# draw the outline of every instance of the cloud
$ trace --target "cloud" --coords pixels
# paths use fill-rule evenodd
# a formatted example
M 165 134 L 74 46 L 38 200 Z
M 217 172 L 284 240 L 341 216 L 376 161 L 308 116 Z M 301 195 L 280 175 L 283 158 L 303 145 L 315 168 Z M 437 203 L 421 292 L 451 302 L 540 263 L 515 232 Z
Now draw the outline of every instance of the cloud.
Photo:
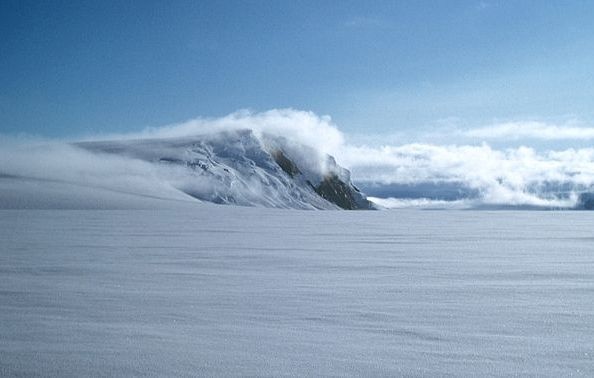
M 440 200 L 434 200 L 426 198 L 417 198 L 413 199 L 407 198 L 388 198 L 368 197 L 369 200 L 381 207 L 389 209 L 412 208 L 427 208 L 429 209 L 434 208 L 445 209 L 443 208 L 452 209 L 463 209 L 472 207 L 475 202 L 467 200 L 456 200 L 452 201 Z
M 325 153 L 333 154 L 344 144 L 344 136 L 338 129 L 329 116 L 319 116 L 312 112 L 289 109 L 274 109 L 268 111 L 256 113 L 249 110 L 241 110 L 220 118 L 198 118 L 179 123 L 156 128 L 149 128 L 138 134 L 129 134 L 127 138 L 150 138 L 181 137 L 211 133 L 227 130 L 234 130 L 249 129 L 258 134 L 270 134 L 284 137 L 297 143 L 310 146 Z
M 544 140 L 587 140 L 594 139 L 594 127 L 580 127 L 569 124 L 565 125 L 558 125 L 532 121 L 526 122 L 509 122 L 483 127 L 466 130 L 459 133 L 465 137 L 485 139 L 486 140 L 502 139 L 509 140 L 531 139 Z
M 413 188 L 429 183 L 438 184 L 455 184 L 465 189 L 471 189 L 478 194 L 477 200 L 482 204 L 546 206 L 551 207 L 571 207 L 577 202 L 577 193 L 594 187 L 594 149 L 570 149 L 559 151 L 538 152 L 532 148 L 523 147 L 500 150 L 495 149 L 484 143 L 478 146 L 461 145 L 406 144 L 398 146 L 385 146 L 377 148 L 349 146 L 345 146 L 339 161 L 350 168 L 354 179 L 363 183 L 373 183 L 377 185 L 407 185 Z
M 485 1 L 480 1 L 476 4 L 475 9 L 479 11 L 483 11 L 493 6 L 493 4 L 489 2 Z
M 348 19 L 343 25 L 350 28 L 385 28 L 389 25 L 380 18 L 367 16 L 358 16 Z
M 67 143 L 13 140 L 13 145 L 6 145 L 6 139 L 0 145 L 0 208 L 24 208 L 136 208 L 175 207 L 177 203 L 188 203 L 196 201 L 173 187 L 171 183 L 175 177 L 184 173 L 165 169 L 150 163 L 118 155 L 95 153 L 81 149 Z
M 286 139 L 274 139 L 302 170 L 312 182 L 332 168 L 324 154 L 335 154 L 344 143 L 342 134 L 328 117 L 321 117 L 309 112 L 286 109 L 277 109 L 259 113 L 240 111 L 221 118 L 199 118 L 180 123 L 123 135 L 95 136 L 84 141 L 105 141 L 93 144 L 100 147 L 91 149 L 66 142 L 0 137 L 0 207 L 117 208 L 155 208 L 147 199 L 174 202 L 196 202 L 184 193 L 205 194 L 201 198 L 230 197 L 241 203 L 263 203 L 271 201 L 278 205 L 286 198 L 288 204 L 292 199 L 277 190 L 280 184 L 269 181 L 275 178 L 261 177 L 259 171 L 253 176 L 249 167 L 244 167 L 246 171 L 226 174 L 213 169 L 203 176 L 182 164 L 161 164 L 159 158 L 173 156 L 182 159 L 200 159 L 197 152 L 182 144 L 175 148 L 177 140 L 163 142 L 133 141 L 139 139 L 180 139 L 201 136 L 226 154 L 237 152 L 239 165 L 243 162 L 244 155 L 254 142 L 249 134 L 232 132 L 242 130 L 251 130 L 256 137 L 254 147 L 256 151 L 271 140 L 268 135 L 279 136 Z M 146 148 L 139 153 L 135 149 L 136 143 Z M 15 206 L 16 202 L 29 202 L 22 206 Z M 218 134 L 223 131 L 232 133 L 226 136 Z M 235 145 L 231 145 L 233 140 L 242 140 Z M 81 195 L 83 191 L 88 197 L 88 201 Z M 105 151 L 124 151 L 117 154 Z M 259 159 L 258 154 L 249 159 Z M 262 182 L 267 182 L 269 186 L 262 186 Z M 21 197 L 17 193 L 27 193 Z M 72 198 L 78 198 L 74 204 Z
M 221 118 L 199 118 L 158 128 L 151 128 L 135 133 L 110 137 L 118 139 L 159 138 L 178 138 L 215 133 L 227 130 L 249 129 L 262 138 L 265 133 L 285 137 L 297 149 L 301 145 L 312 146 L 311 150 L 301 150 L 312 156 L 312 162 L 326 153 L 335 156 L 339 164 L 351 170 L 353 181 L 363 186 L 378 185 L 387 187 L 394 185 L 406 186 L 421 193 L 422 186 L 430 183 L 437 187 L 460 187 L 464 197 L 471 193 L 473 198 L 456 198 L 472 205 L 487 204 L 569 207 L 575 205 L 579 193 L 594 189 L 594 148 L 588 148 L 541 151 L 527 146 L 497 149 L 484 142 L 480 144 L 404 143 L 399 145 L 397 135 L 390 139 L 369 138 L 375 141 L 373 145 L 367 145 L 343 134 L 328 116 L 319 116 L 311 112 L 288 109 L 274 109 L 264 112 L 239 111 Z M 33 149 L 31 143 L 18 147 L 8 147 L 13 141 L 2 143 L 0 138 L 0 172 L 4 174 L 25 176 L 102 188 L 108 190 L 181 200 L 186 198 L 174 190 L 188 180 L 182 171 L 120 156 L 95 154 L 59 143 L 37 144 Z M 536 122 L 501 124 L 462 132 L 464 137 L 491 139 L 519 138 L 534 139 L 573 138 L 578 139 L 594 137 L 594 129 L 571 126 L 559 126 Z M 391 201 L 391 206 L 428 206 L 433 204 L 417 195 Z
M 311 146 L 321 154 L 329 154 L 335 156 L 340 164 L 350 169 L 354 180 L 362 183 L 418 185 L 424 183 L 456 183 L 479 193 L 478 203 L 487 204 L 569 207 L 575 204 L 578 192 L 587 190 L 594 185 L 594 150 L 589 148 L 554 151 L 540 151 L 526 146 L 504 149 L 496 149 L 485 143 L 477 145 L 463 144 L 408 143 L 399 145 L 397 134 L 388 139 L 375 136 L 375 146 L 362 145 L 358 142 L 362 138 L 351 138 L 343 134 L 328 116 L 319 116 L 314 113 L 290 109 L 275 109 L 264 112 L 239 111 L 221 118 L 200 118 L 161 128 L 144 130 L 143 135 L 154 137 L 182 136 L 233 129 L 250 129 L 256 132 L 283 136 L 296 143 Z M 594 136 L 594 129 L 573 126 L 572 122 L 562 126 L 530 121 L 526 122 L 512 122 L 458 132 L 467 138 L 498 139 L 581 139 Z M 376 143 L 383 139 L 391 144 L 383 145 Z

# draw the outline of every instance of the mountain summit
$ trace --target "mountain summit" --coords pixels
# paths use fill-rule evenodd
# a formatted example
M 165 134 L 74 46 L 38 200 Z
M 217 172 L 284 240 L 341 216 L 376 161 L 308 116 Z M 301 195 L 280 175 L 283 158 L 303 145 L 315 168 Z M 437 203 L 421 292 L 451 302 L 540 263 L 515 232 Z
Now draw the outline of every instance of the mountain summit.
M 373 204 L 352 184 L 349 171 L 339 166 L 333 157 L 321 153 L 310 147 L 295 143 L 285 138 L 266 134 L 257 134 L 251 130 L 233 130 L 182 138 L 127 140 L 76 143 L 77 147 L 94 153 L 113 154 L 154 164 L 159 175 L 177 189 L 199 200 L 222 204 L 304 209 L 374 209 Z

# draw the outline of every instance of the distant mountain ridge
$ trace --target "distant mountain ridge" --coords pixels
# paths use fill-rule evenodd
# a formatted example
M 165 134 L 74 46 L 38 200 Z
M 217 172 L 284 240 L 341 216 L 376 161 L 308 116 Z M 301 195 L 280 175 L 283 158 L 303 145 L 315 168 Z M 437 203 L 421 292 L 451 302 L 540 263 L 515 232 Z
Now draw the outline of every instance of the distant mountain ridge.
M 102 141 L 76 143 L 77 147 L 93 152 L 115 154 L 156 164 L 167 172 L 165 179 L 179 190 L 199 200 L 222 204 L 303 209 L 344 209 L 348 210 L 375 209 L 374 205 L 352 184 L 349 171 L 339 166 L 332 156 L 321 154 L 313 148 L 295 143 L 285 138 L 267 134 L 259 135 L 248 129 L 219 132 L 181 138 Z

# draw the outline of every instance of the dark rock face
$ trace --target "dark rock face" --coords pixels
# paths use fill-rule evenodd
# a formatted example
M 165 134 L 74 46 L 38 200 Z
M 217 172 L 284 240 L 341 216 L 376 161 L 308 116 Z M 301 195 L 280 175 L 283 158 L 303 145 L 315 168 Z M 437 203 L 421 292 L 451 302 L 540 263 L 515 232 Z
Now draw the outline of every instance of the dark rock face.
M 271 154 L 275 161 L 280 166 L 283 171 L 293 178 L 301 173 L 298 167 L 288 158 L 284 154 L 281 150 L 274 150 Z
M 372 203 L 365 198 L 355 186 L 350 183 L 346 183 L 339 178 L 336 174 L 330 172 L 316 187 L 308 179 L 307 183 L 316 193 L 326 200 L 345 210 L 374 209 Z M 295 178 L 303 173 L 301 171 L 294 162 L 285 155 L 282 150 L 278 149 L 271 152 L 271 155 L 275 161 L 281 168 L 286 173 L 292 178 Z
M 588 210 L 594 210 L 594 193 L 582 193 L 579 197 L 578 204 L 578 208 Z
M 362 196 L 358 190 L 352 184 L 348 184 L 340 180 L 337 175 L 331 174 L 326 176 L 322 182 L 316 187 L 313 188 L 320 196 L 344 209 L 349 210 L 373 209 L 372 203 Z

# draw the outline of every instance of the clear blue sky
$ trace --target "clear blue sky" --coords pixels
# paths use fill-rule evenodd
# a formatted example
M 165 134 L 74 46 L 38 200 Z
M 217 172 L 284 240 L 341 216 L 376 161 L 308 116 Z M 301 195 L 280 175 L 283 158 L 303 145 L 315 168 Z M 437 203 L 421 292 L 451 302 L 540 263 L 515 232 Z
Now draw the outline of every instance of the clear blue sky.
M 594 1 L 402 1 L 398 2 L 294 1 L 49 1 L 1 0 L 0 5 L 0 134 L 28 133 L 49 136 L 64 136 L 133 131 L 202 116 L 220 116 L 245 107 L 256 111 L 289 106 L 332 116 L 342 130 L 355 133 L 385 133 L 440 124 L 444 119 L 477 126 L 493 120 L 524 119 L 549 120 L 575 118 L 588 122 L 594 120 Z

